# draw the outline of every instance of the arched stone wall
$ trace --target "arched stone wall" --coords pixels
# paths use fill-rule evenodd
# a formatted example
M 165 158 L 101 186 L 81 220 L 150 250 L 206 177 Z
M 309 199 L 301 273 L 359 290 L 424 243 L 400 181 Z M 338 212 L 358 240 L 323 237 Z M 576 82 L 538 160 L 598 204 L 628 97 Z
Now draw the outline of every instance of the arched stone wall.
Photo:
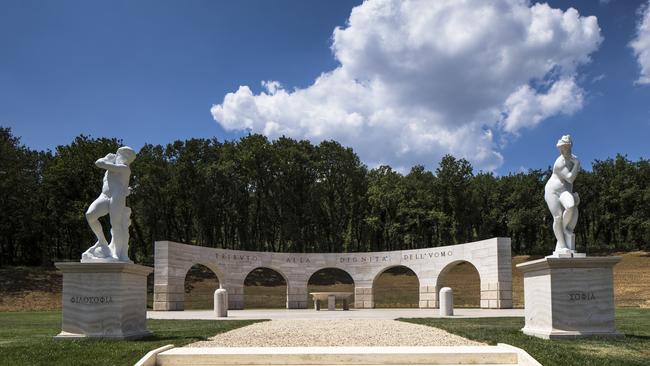
M 154 310 L 183 310 L 184 294 L 183 284 L 186 272 L 196 263 L 205 265 L 216 273 L 223 287 L 228 290 L 229 309 L 243 309 L 243 283 L 249 272 L 258 267 L 267 267 L 275 270 L 285 277 L 287 284 L 287 308 L 307 308 L 309 302 L 307 286 L 310 276 L 320 269 L 332 267 L 344 270 L 353 278 L 355 287 L 355 308 L 374 308 L 372 288 L 375 277 L 388 268 L 400 265 L 408 267 L 414 271 L 420 283 L 419 307 L 424 308 L 438 308 L 438 276 L 448 265 L 460 261 L 470 262 L 478 270 L 481 281 L 481 308 L 512 308 L 512 279 L 510 238 L 493 238 L 477 242 L 432 248 L 385 252 L 343 253 L 280 253 L 241 251 L 194 246 L 167 241 L 155 242 Z

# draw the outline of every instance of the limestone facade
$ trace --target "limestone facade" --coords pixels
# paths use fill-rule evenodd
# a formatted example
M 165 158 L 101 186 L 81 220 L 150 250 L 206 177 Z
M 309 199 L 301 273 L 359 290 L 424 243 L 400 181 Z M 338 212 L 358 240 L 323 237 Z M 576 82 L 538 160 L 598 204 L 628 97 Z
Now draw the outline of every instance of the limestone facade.
M 437 294 L 441 287 L 437 280 L 454 266 L 462 262 L 470 262 L 477 270 L 481 281 L 480 308 L 512 308 L 511 242 L 509 238 L 493 238 L 470 243 L 432 248 L 384 252 L 342 253 L 280 253 L 231 250 L 196 246 L 166 241 L 155 242 L 154 301 L 154 311 L 184 310 L 184 283 L 186 274 L 193 265 L 198 264 L 206 266 L 216 274 L 222 287 L 228 291 L 229 309 L 244 309 L 244 280 L 250 272 L 259 267 L 265 267 L 276 271 L 284 277 L 287 285 L 287 308 L 307 308 L 310 301 L 308 293 L 308 281 L 313 274 L 321 269 L 336 268 L 346 271 L 354 281 L 354 303 L 356 308 L 374 308 L 373 285 L 376 278 L 387 269 L 398 266 L 408 267 L 417 275 L 419 282 L 419 308 L 438 308 Z

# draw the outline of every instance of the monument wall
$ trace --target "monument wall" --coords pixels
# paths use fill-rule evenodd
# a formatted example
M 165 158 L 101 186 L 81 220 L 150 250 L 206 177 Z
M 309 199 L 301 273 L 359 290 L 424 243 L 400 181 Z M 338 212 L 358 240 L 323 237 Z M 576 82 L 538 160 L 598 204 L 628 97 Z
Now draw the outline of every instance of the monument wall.
M 310 301 L 307 288 L 309 279 L 315 272 L 327 268 L 338 268 L 347 272 L 354 279 L 356 308 L 374 308 L 373 283 L 384 270 L 397 266 L 406 266 L 415 273 L 419 281 L 419 308 L 438 308 L 437 294 L 441 287 L 438 279 L 459 262 L 470 262 L 477 270 L 481 281 L 480 308 L 512 308 L 512 287 L 511 246 L 509 238 L 494 238 L 486 240 L 463 244 L 422 249 L 382 252 L 342 253 L 281 253 L 242 251 L 203 247 L 165 241 L 155 242 L 154 299 L 154 311 L 184 310 L 184 283 L 186 274 L 193 265 L 200 264 L 210 268 L 217 276 L 221 286 L 228 290 L 229 309 L 242 309 L 244 302 L 244 280 L 251 271 L 260 267 L 272 268 L 283 276 L 287 284 L 286 308 L 307 308 Z

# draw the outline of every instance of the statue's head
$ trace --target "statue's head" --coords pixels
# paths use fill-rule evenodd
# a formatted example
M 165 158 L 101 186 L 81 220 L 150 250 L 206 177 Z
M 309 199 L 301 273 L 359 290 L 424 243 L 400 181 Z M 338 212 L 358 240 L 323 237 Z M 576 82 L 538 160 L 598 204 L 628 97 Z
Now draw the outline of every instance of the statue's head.
M 572 140 L 570 135 L 563 135 L 558 141 L 556 145 L 560 152 L 563 154 L 571 153 L 572 144 Z
M 119 163 L 123 163 L 127 165 L 128 165 L 134 161 L 136 157 L 136 152 L 131 148 L 127 146 L 123 146 L 123 147 L 118 148 L 116 162 Z

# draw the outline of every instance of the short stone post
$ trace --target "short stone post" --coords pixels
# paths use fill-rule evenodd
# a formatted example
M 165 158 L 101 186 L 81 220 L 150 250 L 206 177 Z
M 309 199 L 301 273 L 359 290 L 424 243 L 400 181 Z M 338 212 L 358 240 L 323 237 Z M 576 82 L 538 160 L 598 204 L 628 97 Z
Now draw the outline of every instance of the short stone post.
M 328 295 L 328 311 L 332 311 L 335 310 L 335 306 L 336 298 L 334 295 Z
M 228 307 L 227 290 L 220 288 L 215 291 L 214 296 L 214 312 L 216 317 L 227 317 Z
M 443 287 L 439 293 L 439 312 L 440 316 L 453 316 L 453 290 L 448 287 Z

